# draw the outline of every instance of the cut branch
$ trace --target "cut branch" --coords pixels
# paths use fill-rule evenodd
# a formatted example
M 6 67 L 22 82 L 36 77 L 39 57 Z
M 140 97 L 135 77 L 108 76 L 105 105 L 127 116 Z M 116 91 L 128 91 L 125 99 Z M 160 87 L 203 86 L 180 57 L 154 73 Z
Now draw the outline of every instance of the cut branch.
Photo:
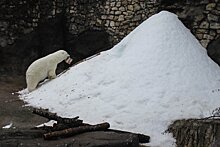
M 43 135 L 45 140 L 53 139 L 59 137 L 66 137 L 75 135 L 86 132 L 95 131 L 102 131 L 107 130 L 110 126 L 110 124 L 108 123 L 100 123 L 102 124 L 92 125 L 86 125 L 73 128 L 63 129 L 65 130 L 58 131 L 47 133 Z
M 48 118 L 50 120 L 55 120 L 59 123 L 66 124 L 70 125 L 72 127 L 76 126 L 80 126 L 83 122 L 84 121 L 77 119 L 79 118 L 78 116 L 74 118 L 63 118 L 59 116 L 58 117 L 56 113 L 52 113 L 47 110 L 41 109 L 33 109 L 33 113 L 41 116 L 44 117 Z

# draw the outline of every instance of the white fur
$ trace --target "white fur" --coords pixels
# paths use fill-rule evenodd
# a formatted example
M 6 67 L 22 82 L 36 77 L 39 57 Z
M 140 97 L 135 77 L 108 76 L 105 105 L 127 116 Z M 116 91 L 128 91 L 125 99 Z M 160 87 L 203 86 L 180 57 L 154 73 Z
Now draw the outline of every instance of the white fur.
M 60 50 L 56 52 L 48 55 L 33 62 L 28 68 L 26 72 L 26 78 L 27 88 L 29 92 L 33 91 L 37 86 L 39 82 L 43 80 L 48 77 L 50 79 L 56 78 L 56 72 L 57 64 L 58 64 L 69 57 L 70 56 L 67 52 L 63 50 Z

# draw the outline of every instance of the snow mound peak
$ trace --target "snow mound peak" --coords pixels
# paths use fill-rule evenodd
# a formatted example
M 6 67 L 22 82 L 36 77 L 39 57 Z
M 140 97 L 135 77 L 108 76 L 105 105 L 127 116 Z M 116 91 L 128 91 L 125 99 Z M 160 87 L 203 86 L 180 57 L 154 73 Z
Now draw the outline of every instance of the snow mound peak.
M 170 147 L 174 141 L 170 134 L 162 135 L 172 121 L 176 119 L 198 117 L 203 117 L 209 115 L 212 110 L 220 106 L 219 98 L 220 94 L 216 89 L 220 88 L 220 72 L 219 68 L 207 55 L 206 51 L 199 43 L 196 39 L 175 15 L 166 11 L 162 11 L 146 20 L 139 26 L 124 38 L 123 40 L 110 50 L 103 52 L 98 56 L 75 66 L 58 78 L 47 83 L 31 93 L 21 95 L 21 98 L 33 106 L 48 108 L 52 111 L 56 112 L 60 115 L 68 117 L 78 116 L 82 119 L 91 123 L 98 123 L 101 121 L 106 121 L 110 122 L 112 128 L 144 133 L 151 136 L 151 146 L 165 146 Z

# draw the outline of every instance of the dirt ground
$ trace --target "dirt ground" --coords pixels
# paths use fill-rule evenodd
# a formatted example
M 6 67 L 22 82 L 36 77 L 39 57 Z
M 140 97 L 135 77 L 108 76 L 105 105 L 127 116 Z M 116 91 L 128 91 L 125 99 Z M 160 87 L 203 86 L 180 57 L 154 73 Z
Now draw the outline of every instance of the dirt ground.
M 11 123 L 13 124 L 12 127 L 17 128 L 30 128 L 42 123 L 46 122 L 48 120 L 33 114 L 32 115 L 31 108 L 25 107 L 24 106 L 24 102 L 20 100 L 19 101 L 18 95 L 16 92 L 22 89 L 26 86 L 25 82 L 25 78 L 22 76 L 0 76 L 0 128 Z

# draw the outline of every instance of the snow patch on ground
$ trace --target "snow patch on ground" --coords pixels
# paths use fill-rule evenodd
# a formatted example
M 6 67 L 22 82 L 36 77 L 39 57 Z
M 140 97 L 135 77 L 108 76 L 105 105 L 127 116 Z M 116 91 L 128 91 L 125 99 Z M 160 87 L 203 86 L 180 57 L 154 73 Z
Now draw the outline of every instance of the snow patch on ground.
M 54 124 L 57 124 L 57 121 L 53 120 L 51 120 L 47 122 L 36 126 L 38 128 L 46 126 L 51 126 L 52 128 Z
M 171 134 L 164 133 L 170 123 L 176 119 L 189 118 L 199 118 L 211 115 L 212 110 L 220 106 L 219 98 L 220 94 L 216 89 L 220 89 L 220 68 L 207 56 L 206 49 L 202 47 L 198 41 L 174 14 L 163 11 L 146 20 L 119 43 L 110 50 L 103 52 L 98 56 L 77 65 L 73 67 L 58 78 L 44 84 L 36 90 L 30 93 L 21 93 L 20 97 L 31 106 L 47 108 L 61 116 L 66 117 L 71 117 L 80 116 L 80 119 L 90 123 L 109 122 L 112 128 L 147 134 L 151 136 L 151 146 L 161 146 L 170 147 L 175 145 Z
M 11 121 L 10 124 L 7 125 L 2 127 L 2 129 L 10 129 L 12 127 L 13 123 Z

